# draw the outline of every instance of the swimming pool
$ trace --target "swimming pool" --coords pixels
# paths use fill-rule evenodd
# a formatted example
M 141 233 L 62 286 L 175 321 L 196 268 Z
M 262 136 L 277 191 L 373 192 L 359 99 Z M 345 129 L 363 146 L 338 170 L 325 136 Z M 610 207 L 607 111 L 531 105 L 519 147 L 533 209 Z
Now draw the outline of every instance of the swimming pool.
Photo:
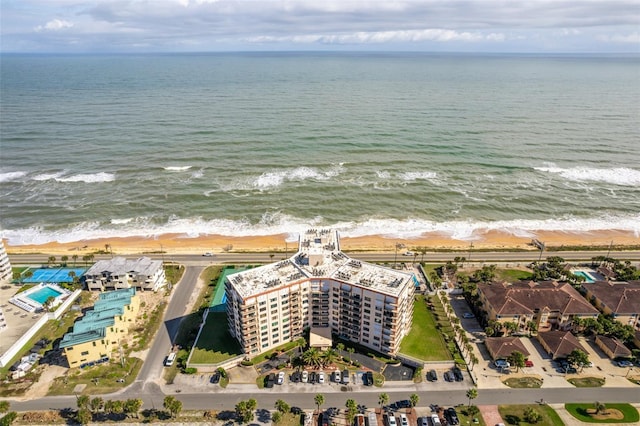
M 573 274 L 577 276 L 581 276 L 585 278 L 585 282 L 590 283 L 596 282 L 595 281 L 595 279 L 589 274 L 583 271 L 574 271 Z
M 59 297 L 62 293 L 48 286 L 45 286 L 39 290 L 27 295 L 26 297 L 42 305 L 46 302 L 49 297 L 53 297 L 55 298 Z

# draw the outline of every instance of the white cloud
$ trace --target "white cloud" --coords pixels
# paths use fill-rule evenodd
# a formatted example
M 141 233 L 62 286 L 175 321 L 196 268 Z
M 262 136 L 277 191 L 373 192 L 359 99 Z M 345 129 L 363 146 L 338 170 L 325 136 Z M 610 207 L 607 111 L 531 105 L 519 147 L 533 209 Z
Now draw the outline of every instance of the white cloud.
M 597 37 L 598 40 L 606 42 L 623 43 L 629 43 L 640 44 L 640 32 L 632 32 L 634 33 L 625 34 L 603 35 Z
M 62 30 L 67 28 L 71 28 L 75 25 L 69 21 L 57 19 L 53 19 L 45 24 L 44 26 L 39 25 L 35 29 L 36 32 L 47 31 L 57 31 Z

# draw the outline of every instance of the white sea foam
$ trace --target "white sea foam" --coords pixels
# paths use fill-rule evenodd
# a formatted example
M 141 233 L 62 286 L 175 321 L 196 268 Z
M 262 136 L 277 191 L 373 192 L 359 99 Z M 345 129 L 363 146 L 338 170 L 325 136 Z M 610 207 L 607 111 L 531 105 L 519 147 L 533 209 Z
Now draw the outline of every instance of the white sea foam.
M 32 177 L 33 180 L 39 181 L 56 180 L 65 174 L 65 172 L 63 171 L 58 171 L 60 172 L 46 173 L 39 174 L 37 175 Z
M 204 169 L 200 169 L 193 172 L 192 171 L 191 178 L 197 179 L 202 177 L 204 173 Z
M 376 174 L 378 178 L 383 179 L 390 179 L 391 177 L 391 176 L 390 172 L 386 171 L 376 171 Z
M 534 170 L 550 173 L 557 174 L 566 179 L 573 181 L 591 181 L 602 182 L 624 186 L 640 186 L 640 170 L 623 167 L 615 168 L 601 169 L 581 166 L 579 167 L 564 168 L 558 167 L 553 164 L 550 164 L 544 167 L 535 167 Z
M 309 180 L 326 181 L 341 174 L 345 166 L 341 163 L 332 166 L 326 170 L 320 170 L 310 167 L 303 166 L 292 169 L 280 170 L 276 170 L 262 173 L 261 175 L 251 181 L 250 186 L 255 189 L 264 190 L 275 188 L 280 186 L 286 181 L 300 181 Z
M 171 171 L 175 171 L 179 172 L 180 171 L 184 171 L 188 170 L 193 166 L 168 166 L 163 168 L 165 169 L 163 170 Z
M 61 182 L 74 182 L 97 183 L 110 182 L 115 180 L 115 173 L 99 172 L 100 173 L 88 174 L 80 174 L 68 176 L 59 177 L 55 178 L 56 181 Z
M 7 182 L 17 180 L 27 175 L 27 172 L 23 171 L 15 171 L 13 172 L 4 172 L 0 173 L 0 182 Z
M 420 171 L 418 172 L 404 172 L 398 174 L 398 178 L 404 181 L 410 182 L 418 180 L 432 180 L 437 178 L 437 173 L 428 171 Z
M 522 219 L 486 222 L 478 221 L 456 221 L 436 222 L 420 218 L 408 218 L 404 220 L 384 218 L 364 218 L 360 221 L 328 223 L 321 217 L 306 219 L 297 218 L 277 212 L 264 214 L 261 220 L 257 223 L 241 220 L 190 218 L 171 217 L 160 225 L 150 217 L 140 217 L 128 219 L 113 219 L 109 223 L 85 222 L 66 229 L 54 230 L 46 230 L 40 227 L 1 231 L 2 236 L 9 239 L 9 245 L 38 244 L 56 241 L 63 243 L 100 238 L 129 237 L 155 237 L 162 234 L 173 233 L 187 237 L 196 237 L 202 235 L 222 235 L 234 237 L 274 235 L 285 234 L 288 241 L 296 241 L 298 233 L 310 227 L 331 226 L 338 229 L 344 237 L 354 237 L 380 235 L 389 238 L 400 238 L 407 239 L 416 238 L 426 233 L 440 233 L 458 240 L 473 241 L 488 231 L 498 230 L 522 237 L 533 237 L 537 231 L 583 232 L 614 230 L 631 232 L 640 238 L 640 213 L 627 216 L 603 216 L 591 218 L 577 218 L 569 216 L 557 219 L 537 220 Z

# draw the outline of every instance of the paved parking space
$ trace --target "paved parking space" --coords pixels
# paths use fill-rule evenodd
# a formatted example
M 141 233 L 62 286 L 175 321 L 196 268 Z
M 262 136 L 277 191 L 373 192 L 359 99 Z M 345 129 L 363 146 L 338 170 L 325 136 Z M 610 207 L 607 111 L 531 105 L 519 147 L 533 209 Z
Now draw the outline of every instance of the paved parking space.
M 387 381 L 394 381 L 413 380 L 415 369 L 412 367 L 402 364 L 397 366 L 387 365 L 383 372 L 383 375 Z

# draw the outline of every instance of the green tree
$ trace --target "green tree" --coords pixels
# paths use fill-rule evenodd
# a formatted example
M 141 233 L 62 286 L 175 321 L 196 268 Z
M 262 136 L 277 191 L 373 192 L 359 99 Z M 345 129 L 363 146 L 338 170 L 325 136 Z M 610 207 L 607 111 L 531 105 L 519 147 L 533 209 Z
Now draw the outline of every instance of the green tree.
M 340 353 L 344 351 L 345 350 L 345 346 L 344 343 L 340 342 L 336 345 L 337 352 L 338 351 Z
M 89 409 L 90 399 L 88 395 L 81 395 L 77 397 L 77 408 L 81 410 L 84 409 Z
M 3 401 L 0 401 L 0 413 L 7 413 L 10 409 L 10 402 L 5 400 L 1 400 Z
M 320 366 L 321 364 L 321 360 L 319 351 L 315 348 L 311 348 L 307 350 L 300 356 L 306 365 L 313 366 Z
M 345 405 L 347 409 L 346 418 L 347 416 L 347 421 L 350 425 L 354 421 L 355 417 L 358 412 L 357 404 L 355 400 L 353 399 L 347 399 Z
M 567 357 L 567 361 L 571 364 L 578 368 L 582 371 L 590 363 L 588 354 L 580 349 L 574 349 Z
M 236 416 L 243 422 L 246 423 L 253 421 L 255 409 L 257 408 L 257 401 L 254 399 L 250 399 L 248 400 L 244 400 L 239 402 L 235 407 Z
M 131 399 L 127 399 L 124 404 L 124 411 L 127 415 L 128 416 L 135 415 L 136 418 L 138 418 L 138 413 L 143 405 L 143 401 L 141 399 L 133 398 Z
M 378 402 L 380 406 L 381 408 L 389 403 L 389 395 L 386 393 L 383 393 L 379 394 Z
M 466 396 L 468 399 L 468 406 L 472 405 L 471 404 L 471 400 L 472 400 L 478 397 L 478 389 L 474 387 L 467 390 L 466 395 Z
M 411 403 L 412 407 L 418 406 L 417 405 L 418 403 L 420 398 L 418 394 L 414 393 L 410 395 L 409 400 Z
M 355 349 L 352 347 L 347 348 L 347 350 L 349 354 L 349 363 L 351 364 L 353 363 L 352 358 L 353 353 L 354 355 Z
M 605 413 L 606 409 L 606 405 L 604 403 L 596 401 L 594 404 L 594 407 L 596 411 L 596 414 L 601 414 Z
M 172 396 L 166 396 L 163 402 L 163 406 L 170 414 L 172 418 L 178 416 L 182 409 L 182 402 L 178 400 Z
M 323 366 L 327 366 L 333 363 L 337 357 L 337 353 L 336 352 L 333 348 L 329 348 L 323 353 L 321 357 L 322 363 Z
M 63 267 L 66 267 L 67 266 L 68 256 L 64 255 L 62 256 L 61 257 L 61 262 Z
M 314 398 L 314 402 L 317 406 L 318 413 L 319 411 L 320 413 L 320 407 L 324 404 L 325 400 L 324 396 L 321 394 L 316 394 Z
M 10 411 L 1 418 L 0 419 L 0 426 L 9 426 L 13 424 L 13 423 L 17 418 L 17 412 L 13 411 Z
M 525 364 L 526 359 L 523 353 L 522 353 L 518 351 L 514 351 L 509 355 L 507 359 L 511 365 L 516 367 L 516 372 L 517 372 L 522 368 L 526 365 Z
M 279 399 L 275 402 L 275 407 L 279 412 L 284 414 L 289 412 L 291 408 L 289 407 L 291 406 L 284 401 L 285 400 Z
M 91 412 L 87 409 L 85 408 L 81 408 L 83 409 L 79 409 L 76 413 L 76 420 L 79 424 L 84 425 L 85 425 L 89 424 L 92 420 L 92 416 Z
M 56 257 L 54 256 L 49 256 L 48 259 L 48 265 L 50 266 L 56 262 Z
M 281 412 L 279 411 L 277 411 L 271 415 L 271 417 L 272 423 L 277 424 L 281 421 L 283 416 Z
M 75 267 L 78 259 L 78 255 L 77 254 L 73 254 L 72 257 L 74 263 L 74 267 Z
M 538 411 L 531 407 L 527 407 L 524 412 L 524 418 L 528 423 L 533 424 L 538 423 L 541 419 L 542 421 L 542 416 Z
M 116 400 L 112 401 L 111 409 L 111 413 L 116 414 L 122 414 L 124 411 L 124 405 L 123 401 L 119 400 Z
M 104 408 L 104 400 L 100 397 L 96 397 L 90 400 L 90 410 L 92 413 L 96 413 L 100 411 Z

